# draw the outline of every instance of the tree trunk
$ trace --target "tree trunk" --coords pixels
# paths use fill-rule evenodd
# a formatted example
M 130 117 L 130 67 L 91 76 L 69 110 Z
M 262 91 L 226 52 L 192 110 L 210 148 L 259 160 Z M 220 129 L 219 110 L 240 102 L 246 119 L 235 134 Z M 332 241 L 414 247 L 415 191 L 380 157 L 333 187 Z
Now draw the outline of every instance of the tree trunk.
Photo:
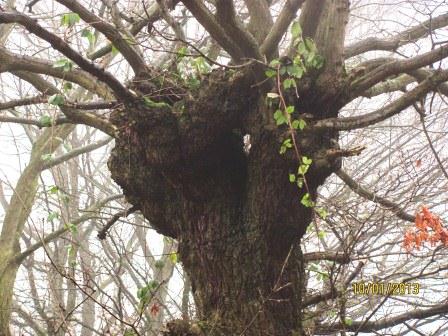
M 198 335 L 202 332 L 206 335 L 303 335 L 301 302 L 304 294 L 304 265 L 299 242 L 313 218 L 313 209 L 302 205 L 300 201 L 307 191 L 315 201 L 317 189 L 331 173 L 340 167 L 340 160 L 326 154 L 337 149 L 338 133 L 333 131 L 314 131 L 310 128 L 294 134 L 299 153 L 291 150 L 284 155 L 279 154 L 280 144 L 292 134 L 287 127 L 277 127 L 272 117 L 276 107 L 268 108 L 265 98 L 266 93 L 278 86 L 271 82 L 259 83 L 260 66 L 256 65 L 236 72 L 217 70 L 202 79 L 200 91 L 179 88 L 184 98 L 171 106 L 166 104 L 133 104 L 112 113 L 111 120 L 119 130 L 109 163 L 113 179 L 121 186 L 129 202 L 137 206 L 157 231 L 178 240 L 181 261 L 191 280 L 199 320 L 194 328 L 190 328 L 184 323 L 168 323 L 166 335 Z M 312 18 L 303 21 L 304 31 L 315 39 L 328 63 L 319 73 L 311 72 L 299 83 L 297 96 L 295 89 L 284 92 L 286 103 L 295 107 L 295 118 L 309 118 L 308 122 L 336 116 L 345 99 L 345 82 L 342 58 L 344 32 L 347 21 L 348 0 L 308 2 L 305 11 L 323 13 L 319 25 L 314 28 Z M 289 174 L 297 172 L 300 158 L 305 155 L 314 161 L 306 175 L 307 186 L 300 189 L 288 179 Z M 138 77 L 133 88 L 143 94 L 149 94 L 144 79 Z M 251 148 L 249 154 L 243 150 L 243 137 L 250 133 Z M 330 28 L 331 16 L 340 26 Z M 312 6 L 327 6 L 323 10 Z

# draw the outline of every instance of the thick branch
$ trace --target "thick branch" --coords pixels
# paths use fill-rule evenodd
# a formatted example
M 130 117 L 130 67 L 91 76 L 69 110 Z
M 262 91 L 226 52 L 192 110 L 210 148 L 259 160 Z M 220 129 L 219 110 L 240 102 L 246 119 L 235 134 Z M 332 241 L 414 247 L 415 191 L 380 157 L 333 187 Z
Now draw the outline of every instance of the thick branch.
M 227 35 L 230 36 L 235 44 L 239 44 L 240 48 L 243 53 L 245 58 L 251 58 L 261 60 L 262 58 L 260 53 L 258 44 L 252 35 L 245 30 L 242 25 L 237 19 L 234 6 L 233 1 L 229 0 L 216 0 L 216 15 L 218 23 L 225 29 Z
M 326 334 L 333 333 L 338 330 L 341 330 L 357 332 L 370 332 L 392 327 L 407 321 L 414 319 L 422 319 L 442 314 L 446 314 L 448 311 L 448 303 L 443 303 L 427 309 L 418 309 L 394 316 L 380 319 L 376 321 L 371 321 L 366 323 L 357 321 L 350 323 L 350 325 L 341 323 L 329 324 L 323 324 L 317 327 L 317 334 Z
M 0 15 L 0 23 L 17 23 L 25 27 L 30 32 L 48 42 L 56 50 L 57 50 L 74 62 L 82 69 L 94 76 L 109 86 L 117 97 L 118 98 L 124 101 L 133 101 L 135 96 L 127 89 L 111 74 L 90 61 L 86 59 L 77 52 L 66 42 L 58 36 L 45 29 L 34 20 L 25 15 L 17 13 L 8 13 L 2 12 Z
M 400 47 L 409 43 L 411 43 L 427 36 L 435 30 L 444 27 L 448 25 L 448 14 L 444 14 L 426 21 L 416 26 L 410 28 L 388 39 L 381 39 L 372 37 L 355 43 L 347 47 L 344 52 L 346 59 L 368 51 L 376 50 L 395 51 Z
M 351 92 L 350 94 L 352 99 L 357 97 L 362 93 L 374 85 L 384 80 L 390 76 L 409 72 L 434 63 L 448 56 L 448 44 L 439 48 L 412 58 L 403 60 L 395 60 L 380 66 L 369 72 L 364 76 L 351 83 Z
M 254 36 L 257 42 L 261 44 L 264 40 L 268 34 L 273 25 L 273 21 L 268 3 L 264 0 L 261 1 L 257 0 L 245 0 L 245 3 L 248 9 L 250 17 L 250 21 L 248 27 L 249 32 Z
M 75 123 L 84 124 L 98 129 L 113 137 L 115 136 L 116 128 L 109 121 L 98 116 L 92 113 L 86 112 L 80 112 L 75 109 L 70 107 L 60 106 L 62 112 L 71 122 Z M 52 95 L 53 94 L 58 94 L 59 90 L 54 86 L 36 74 L 22 71 L 14 71 L 13 74 L 26 81 L 33 85 L 35 88 L 43 93 Z M 66 122 L 61 120 L 61 124 Z
M 139 73 L 147 71 L 147 66 L 142 57 L 133 46 L 134 41 L 129 41 L 130 38 L 122 35 L 116 27 L 104 21 L 99 17 L 76 1 L 74 0 L 57 0 L 57 1 L 76 13 L 87 23 L 105 35 L 120 52 L 129 63 L 133 70 L 135 75 L 139 75 Z
M 53 64 L 48 61 L 29 56 L 16 54 L 8 51 L 4 48 L 0 48 L 0 72 L 12 71 L 24 71 L 48 75 L 54 77 L 69 81 L 77 84 L 96 94 L 105 98 L 112 98 L 112 95 L 108 87 L 103 84 L 98 82 L 95 78 L 87 72 L 79 69 L 75 69 L 68 71 L 63 71 L 63 69 L 54 67 Z
M 332 118 L 318 121 L 312 126 L 315 130 L 329 128 L 337 130 L 352 130 L 366 127 L 387 119 L 399 113 L 423 97 L 429 92 L 437 88 L 442 83 L 448 80 L 448 70 L 446 71 L 439 71 L 429 78 L 428 78 L 412 90 L 404 94 L 398 99 L 381 109 L 361 116 L 341 118 Z
M 236 62 L 244 58 L 244 54 L 240 48 L 240 46 L 233 41 L 231 37 L 229 37 L 224 29 L 220 25 L 217 21 L 214 16 L 205 6 L 201 1 L 195 0 L 182 0 L 182 2 L 185 6 L 193 15 L 196 19 L 210 34 Z
M 297 12 L 305 1 L 306 0 L 287 0 L 272 28 L 260 48 L 261 55 L 265 55 L 269 59 L 278 52 L 278 46 L 282 38 L 286 32 L 289 26 L 296 16 Z

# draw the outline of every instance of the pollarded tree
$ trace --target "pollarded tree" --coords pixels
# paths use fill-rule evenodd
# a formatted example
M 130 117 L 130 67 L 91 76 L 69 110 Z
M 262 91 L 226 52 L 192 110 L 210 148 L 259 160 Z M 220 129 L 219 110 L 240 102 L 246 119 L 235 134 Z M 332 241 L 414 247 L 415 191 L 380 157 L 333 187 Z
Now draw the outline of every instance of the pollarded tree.
M 448 15 L 443 14 L 384 39 L 370 38 L 345 47 L 350 8 L 349 0 L 231 1 L 227 0 L 205 1 L 200 0 L 160 1 L 153 4 L 129 2 L 131 16 L 112 1 L 104 1 L 99 11 L 109 11 L 110 22 L 97 15 L 95 5 L 91 9 L 83 1 L 55 0 L 71 12 L 62 16 L 62 28 L 51 29 L 29 12 L 0 11 L 0 23 L 18 25 L 46 42 L 64 57 L 55 63 L 5 48 L 0 49 L 1 71 L 14 73 L 46 94 L 45 86 L 35 74 L 43 74 L 82 86 L 102 99 L 80 104 L 67 99 L 62 92 L 48 96 L 48 103 L 59 106 L 64 116 L 44 124 L 77 123 L 97 128 L 115 138 L 115 147 L 111 154 L 109 166 L 113 178 L 122 188 L 129 202 L 143 214 L 160 233 L 178 240 L 180 259 L 191 280 L 200 324 L 192 327 L 191 334 L 222 335 L 303 335 L 303 305 L 305 294 L 305 274 L 300 242 L 315 213 L 320 211 L 315 204 L 318 189 L 331 174 L 339 170 L 342 157 L 360 154 L 361 148 L 341 149 L 338 145 L 339 132 L 363 128 L 381 122 L 420 102 L 428 93 L 445 90 L 448 71 L 432 67 L 448 55 L 448 45 L 436 42 L 433 49 L 410 58 L 395 55 L 356 63 L 355 56 L 374 50 L 395 51 L 448 25 Z M 397 90 L 405 91 L 393 101 L 373 112 L 349 117 L 339 117 L 341 109 L 359 97 Z M 119 71 L 114 75 L 95 60 L 110 52 L 119 52 L 135 73 L 126 84 Z M 84 57 L 72 36 L 82 24 L 86 27 L 80 33 L 90 43 L 101 34 L 111 42 L 103 48 Z M 174 42 L 163 61 L 168 67 L 156 66 L 158 53 L 147 51 L 160 43 L 160 36 Z M 196 19 L 205 33 L 211 49 L 203 53 L 204 46 L 193 39 L 195 28 L 186 11 Z M 158 21 L 162 17 L 175 35 L 166 35 Z M 9 103 L 10 107 L 37 102 L 31 98 Z M 85 110 L 111 109 L 108 118 Z M 7 329 L 7 309 L 2 308 L 1 328 Z M 181 325 L 171 324 L 169 334 L 180 334 Z M 206 61 L 217 67 L 205 74 Z M 28 8 L 37 12 L 36 1 L 30 1 Z M 415 83 L 409 91 L 404 90 L 409 83 Z M 243 135 L 250 141 L 243 146 Z M 11 294 L 2 289 L 1 297 Z M 201 57 L 188 61 L 192 55 Z

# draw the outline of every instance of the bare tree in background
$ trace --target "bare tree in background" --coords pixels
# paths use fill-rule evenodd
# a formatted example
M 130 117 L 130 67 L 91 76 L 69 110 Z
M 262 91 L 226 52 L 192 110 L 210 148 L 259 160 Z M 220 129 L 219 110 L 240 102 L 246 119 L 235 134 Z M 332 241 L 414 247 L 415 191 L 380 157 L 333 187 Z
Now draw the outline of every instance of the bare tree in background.
M 46 127 L 35 141 L 31 158 L 10 199 L 2 228 L 0 272 L 0 330 L 8 336 L 14 283 L 19 264 L 29 255 L 20 249 L 20 237 L 36 196 L 38 174 L 55 158 L 49 157 L 77 123 L 102 131 L 116 140 L 108 162 L 109 170 L 134 210 L 138 209 L 156 231 L 177 241 L 180 261 L 191 282 L 196 312 L 192 321 L 186 318 L 167 323 L 164 335 L 291 335 L 419 332 L 420 327 L 442 336 L 447 323 L 435 320 L 448 311 L 442 278 L 446 273 L 446 249 L 441 243 L 408 252 L 401 247 L 406 228 L 411 228 L 423 202 L 436 214 L 446 209 L 443 193 L 447 187 L 446 158 L 441 150 L 445 133 L 448 70 L 444 70 L 447 47 L 448 5 L 444 1 L 406 2 L 385 1 L 373 4 L 366 1 L 330 0 L 243 1 L 213 0 L 97 2 L 59 0 L 51 2 L 20 3 L 0 11 L 1 30 L 10 34 L 0 51 L 2 77 L 11 82 L 12 75 L 34 87 L 35 96 L 21 95 L 20 86 L 8 88 L 17 91 L 15 97 L 2 103 L 2 110 L 18 109 L 0 117 L 0 121 Z M 368 283 L 419 283 L 425 296 L 356 295 L 353 284 Z M 105 293 L 120 307 L 101 306 L 129 335 L 147 332 L 122 312 L 133 305 L 132 293 Z M 137 229 L 117 244 L 115 233 L 102 243 L 110 261 L 116 258 L 119 266 L 124 255 L 113 250 L 120 246 L 145 248 L 145 234 Z M 89 247 L 60 255 L 57 245 L 68 244 L 59 241 L 47 246 L 38 242 L 61 277 L 75 279 L 77 270 L 57 268 L 82 250 L 89 255 Z M 58 107 L 59 113 L 34 117 L 16 112 L 35 104 Z M 145 284 L 136 276 L 139 300 L 150 286 L 154 290 L 163 282 Z M 75 298 L 68 294 L 65 309 L 76 309 Z M 73 241 L 82 241 L 83 231 L 71 232 Z M 75 208 L 60 213 L 66 224 Z M 76 180 L 76 173 L 67 168 L 68 181 Z M 69 321 L 62 318 L 64 332 L 70 332 Z M 360 159 L 347 159 L 342 171 L 342 158 L 359 155 Z M 127 261 L 129 276 L 138 271 Z M 72 283 L 83 295 L 93 295 Z M 119 281 L 119 270 L 109 279 Z M 37 241 L 37 233 L 29 232 L 28 236 Z M 67 186 L 76 193 L 78 183 Z M 117 283 L 116 289 L 123 292 L 126 287 Z

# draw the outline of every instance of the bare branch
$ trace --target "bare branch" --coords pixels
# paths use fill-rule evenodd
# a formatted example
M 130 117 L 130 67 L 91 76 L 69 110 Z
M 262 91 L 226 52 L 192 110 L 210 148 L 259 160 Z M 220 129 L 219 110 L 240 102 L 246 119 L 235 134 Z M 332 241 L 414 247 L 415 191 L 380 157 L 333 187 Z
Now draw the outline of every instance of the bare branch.
M 406 221 L 414 223 L 415 221 L 415 216 L 411 215 L 404 211 L 400 205 L 378 195 L 364 188 L 358 183 L 351 178 L 346 172 L 341 169 L 336 172 L 336 175 L 340 178 L 346 183 L 349 188 L 357 194 L 371 201 L 379 204 L 383 206 L 394 213 L 398 217 Z
M 52 47 L 60 52 L 77 64 L 80 68 L 94 76 L 109 86 L 117 97 L 118 98 L 124 101 L 134 101 L 135 96 L 127 89 L 111 74 L 90 61 L 86 59 L 77 52 L 66 42 L 58 36 L 45 29 L 34 20 L 27 16 L 19 13 L 12 13 L 0 12 L 0 23 L 17 23 L 22 25 L 30 32 L 48 42 Z
M 259 51 L 259 47 L 257 42 L 252 35 L 245 30 L 242 25 L 237 19 L 234 6 L 233 1 L 225 0 L 216 0 L 216 15 L 218 23 L 224 28 L 228 36 L 232 39 L 235 44 L 239 44 L 239 46 L 243 53 L 245 58 L 251 58 L 261 60 L 262 57 Z
M 76 13 L 87 23 L 105 35 L 114 46 L 120 51 L 124 58 L 128 61 L 136 76 L 143 72 L 147 72 L 148 71 L 146 63 L 144 61 L 142 56 L 133 45 L 134 41 L 130 41 L 131 35 L 127 37 L 123 36 L 117 28 L 106 22 L 75 0 L 57 0 L 57 1 Z
M 368 51 L 376 50 L 395 51 L 402 46 L 416 41 L 429 35 L 432 31 L 439 29 L 448 25 L 448 14 L 444 14 L 434 18 L 430 19 L 416 26 L 410 28 L 388 39 L 370 38 L 357 42 L 345 48 L 344 55 L 345 53 L 345 58 L 350 58 Z
M 322 129 L 329 128 L 339 130 L 351 130 L 365 127 L 387 119 L 401 112 L 415 102 L 423 97 L 429 92 L 437 88 L 442 83 L 448 80 L 448 71 L 437 71 L 434 75 L 427 79 L 410 91 L 404 94 L 399 98 L 390 104 L 379 110 L 359 116 L 353 117 L 324 119 L 316 122 L 312 127 L 315 129 Z
M 377 83 L 382 81 L 390 76 L 409 72 L 434 63 L 448 56 L 448 44 L 441 47 L 412 58 L 404 60 L 395 60 L 380 66 L 369 72 L 360 78 L 355 80 L 351 84 L 351 99 L 358 97 L 362 93 Z
M 8 51 L 4 48 L 0 48 L 0 72 L 11 71 L 9 72 L 18 71 L 24 71 L 48 75 L 75 83 L 85 88 L 89 91 L 105 98 L 112 98 L 111 92 L 107 86 L 97 81 L 94 76 L 90 75 L 89 73 L 79 69 L 74 69 L 70 71 L 63 71 L 63 69 L 54 67 L 53 64 L 48 61 L 42 60 L 34 57 L 16 54 Z M 48 92 L 42 92 L 45 94 Z
M 305 0 L 287 0 L 272 28 L 260 48 L 261 54 L 266 56 L 269 60 L 277 51 L 278 53 L 278 46 L 282 38 L 286 32 L 289 26 L 296 16 L 297 11 L 298 11 Z
M 346 323 L 322 324 L 317 328 L 316 332 L 319 334 L 323 334 L 332 333 L 338 330 L 342 330 L 360 332 L 370 332 L 387 328 L 389 328 L 409 320 L 416 319 L 422 319 L 442 314 L 446 314 L 448 311 L 448 302 L 443 304 L 439 304 L 427 309 L 417 309 L 391 317 L 382 318 L 376 321 L 371 321 L 366 323 L 354 321 L 350 325 Z
M 239 44 L 235 44 L 231 37 L 229 37 L 225 31 L 220 25 L 217 21 L 213 14 L 209 11 L 201 1 L 195 0 L 182 0 L 182 2 L 189 11 L 193 14 L 196 19 L 210 34 L 223 48 L 236 61 L 240 60 L 244 58 L 244 54 L 240 48 Z

